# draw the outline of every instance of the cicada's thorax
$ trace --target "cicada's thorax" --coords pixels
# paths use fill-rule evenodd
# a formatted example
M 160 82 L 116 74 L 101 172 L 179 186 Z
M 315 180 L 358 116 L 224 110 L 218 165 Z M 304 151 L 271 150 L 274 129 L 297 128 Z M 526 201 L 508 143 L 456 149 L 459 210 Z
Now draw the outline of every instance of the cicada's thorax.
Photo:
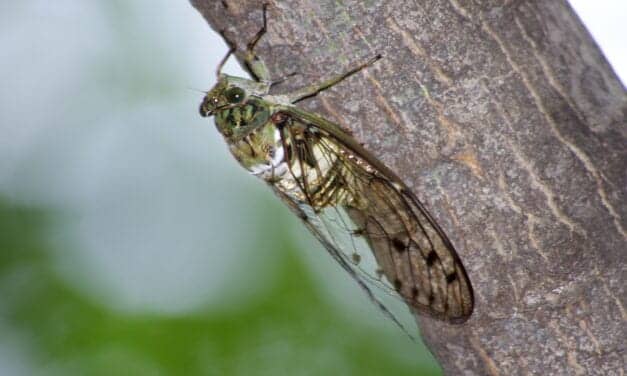
M 283 158 L 278 131 L 270 119 L 271 109 L 261 101 L 251 99 L 241 105 L 219 111 L 215 115 L 216 126 L 227 142 L 230 152 L 241 165 L 255 175 L 260 175 L 267 170 L 271 170 L 273 165 L 278 165 Z
M 337 154 L 332 151 L 333 145 L 324 145 L 321 136 L 299 122 L 293 122 L 288 118 L 283 121 L 277 121 L 272 108 L 264 105 L 262 101 L 250 100 L 240 106 L 230 108 L 216 113 L 216 125 L 225 138 L 232 154 L 240 164 L 250 172 L 268 182 L 294 199 L 304 202 L 319 202 L 321 207 L 336 204 L 340 198 L 341 191 L 337 189 L 337 184 L 341 183 L 342 165 L 337 159 Z

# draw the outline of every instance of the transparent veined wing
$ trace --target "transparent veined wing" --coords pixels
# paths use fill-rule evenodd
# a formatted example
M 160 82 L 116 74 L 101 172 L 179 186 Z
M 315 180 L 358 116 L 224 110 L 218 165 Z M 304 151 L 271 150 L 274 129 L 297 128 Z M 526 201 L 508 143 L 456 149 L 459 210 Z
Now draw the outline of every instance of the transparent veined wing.
M 463 322 L 471 315 L 473 307 L 473 293 L 467 274 L 452 244 L 421 203 L 398 177 L 335 125 L 314 115 L 292 107 L 285 106 L 272 116 L 279 131 L 289 168 L 290 178 L 271 184 L 281 199 L 287 203 L 344 269 L 351 274 L 376 302 L 369 287 L 374 284 L 389 292 L 397 294 L 414 311 L 452 322 Z M 363 262 L 369 258 L 374 258 L 374 263 Z

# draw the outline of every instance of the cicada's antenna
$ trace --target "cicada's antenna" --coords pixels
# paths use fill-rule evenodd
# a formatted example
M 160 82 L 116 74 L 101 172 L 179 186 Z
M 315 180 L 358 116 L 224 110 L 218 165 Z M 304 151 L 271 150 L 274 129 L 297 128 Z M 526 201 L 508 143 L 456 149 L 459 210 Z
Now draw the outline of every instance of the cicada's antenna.
M 216 71 L 216 75 L 218 79 L 221 74 L 221 71 L 223 67 L 232 54 L 236 51 L 236 46 L 228 41 L 224 34 L 224 31 L 220 31 L 220 33 L 223 38 L 227 43 L 229 45 L 229 49 L 227 53 L 222 59 L 218 65 Z

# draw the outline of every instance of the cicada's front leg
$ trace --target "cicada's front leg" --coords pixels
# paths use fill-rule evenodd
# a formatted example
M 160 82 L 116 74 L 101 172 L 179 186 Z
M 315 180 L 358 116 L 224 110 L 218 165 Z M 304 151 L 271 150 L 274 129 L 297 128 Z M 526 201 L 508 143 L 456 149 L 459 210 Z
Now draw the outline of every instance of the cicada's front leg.
M 268 3 L 264 4 L 262 9 L 263 13 L 263 25 L 253 38 L 247 45 L 244 57 L 244 67 L 253 79 L 258 82 L 271 82 L 267 68 L 261 59 L 255 54 L 254 50 L 261 37 L 267 32 L 267 9 Z M 229 58 L 237 49 L 237 45 L 229 41 L 224 34 L 224 31 L 219 31 L 225 41 L 229 44 L 229 50 L 223 59 L 222 59 L 217 68 L 217 76 L 220 76 L 223 67 Z
M 345 72 L 334 77 L 332 77 L 319 83 L 308 86 L 294 92 L 286 94 L 292 104 L 294 104 L 308 98 L 314 97 L 321 92 L 337 84 L 347 78 L 366 68 L 383 57 L 379 54 L 369 60 L 354 67 Z
M 264 3 L 262 8 L 263 22 L 262 27 L 247 45 L 244 58 L 244 63 L 246 68 L 255 81 L 260 82 L 270 82 L 270 77 L 267 68 L 262 60 L 255 54 L 254 49 L 261 38 L 267 31 L 267 10 L 268 4 Z

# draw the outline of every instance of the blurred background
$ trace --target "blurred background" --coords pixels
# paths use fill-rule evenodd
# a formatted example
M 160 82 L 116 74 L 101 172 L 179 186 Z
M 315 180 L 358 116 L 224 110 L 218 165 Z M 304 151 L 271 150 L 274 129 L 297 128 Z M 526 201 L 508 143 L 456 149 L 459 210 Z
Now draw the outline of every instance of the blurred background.
M 202 93 L 214 84 L 214 68 L 227 48 L 187 1 L 145 0 L 58 1 L 24 0 L 0 4 L 0 275 L 0 375 L 170 375 L 316 375 L 329 373 L 345 375 L 436 375 L 442 373 L 426 349 L 412 341 L 380 313 L 264 185 L 245 173 L 228 153 L 212 122 L 197 116 Z M 577 1 L 572 2 L 625 83 L 627 63 L 626 25 L 620 19 L 627 11 L 621 1 Z M 225 72 L 245 75 L 233 60 Z

